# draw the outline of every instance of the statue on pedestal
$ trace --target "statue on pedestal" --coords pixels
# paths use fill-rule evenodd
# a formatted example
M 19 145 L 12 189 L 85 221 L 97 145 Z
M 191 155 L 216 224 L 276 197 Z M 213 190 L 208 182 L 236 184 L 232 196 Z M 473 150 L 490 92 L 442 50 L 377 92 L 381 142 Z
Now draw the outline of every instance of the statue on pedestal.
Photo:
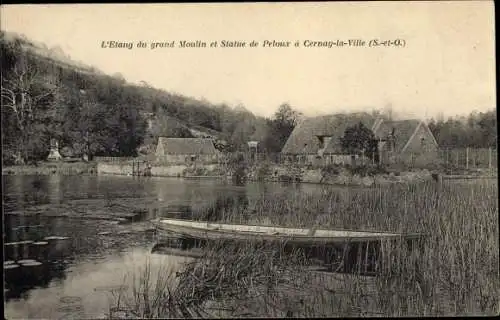
M 60 161 L 62 158 L 61 153 L 60 155 L 59 150 L 58 141 L 54 139 L 51 139 L 50 144 L 50 149 L 49 154 L 47 158 L 48 161 Z

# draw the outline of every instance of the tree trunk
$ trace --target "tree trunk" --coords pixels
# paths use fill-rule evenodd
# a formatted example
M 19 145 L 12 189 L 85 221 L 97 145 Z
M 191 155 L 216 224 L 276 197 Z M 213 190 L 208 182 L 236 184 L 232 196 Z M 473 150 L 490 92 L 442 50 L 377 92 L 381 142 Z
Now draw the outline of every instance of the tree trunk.
M 20 148 L 21 150 L 22 160 L 23 164 L 26 164 L 28 161 L 29 153 L 28 155 L 29 136 L 24 130 L 22 133 L 22 135 Z

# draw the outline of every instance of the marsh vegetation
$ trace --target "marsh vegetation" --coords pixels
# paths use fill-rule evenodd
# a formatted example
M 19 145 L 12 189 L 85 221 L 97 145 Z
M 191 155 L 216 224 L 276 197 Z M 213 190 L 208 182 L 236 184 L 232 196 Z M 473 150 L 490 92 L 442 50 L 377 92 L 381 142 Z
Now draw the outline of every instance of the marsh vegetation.
M 310 194 L 299 191 L 280 194 L 262 193 L 254 206 L 241 211 L 241 207 L 223 209 L 218 216 L 219 221 L 239 223 L 266 224 L 299 227 L 310 227 L 317 225 L 323 228 L 404 232 L 418 232 L 428 234 L 423 249 L 417 254 L 409 254 L 406 248 L 397 244 L 385 249 L 384 260 L 377 277 L 365 277 L 360 275 L 313 272 L 309 261 L 299 252 L 282 255 L 279 247 L 265 247 L 248 244 L 235 246 L 215 242 L 206 248 L 202 258 L 188 262 L 179 271 L 168 273 L 175 281 L 150 281 L 150 271 L 146 268 L 136 276 L 145 284 L 135 288 L 136 302 L 127 307 L 131 315 L 139 317 L 226 317 L 238 316 L 247 317 L 266 316 L 271 317 L 292 316 L 297 317 L 390 316 L 498 315 L 500 289 L 498 244 L 498 185 L 494 180 L 476 180 L 461 183 L 445 182 L 441 185 L 432 182 L 412 185 L 397 185 L 361 190 L 346 189 L 342 191 L 325 188 L 322 192 Z M 162 279 L 168 275 L 161 273 L 157 278 Z

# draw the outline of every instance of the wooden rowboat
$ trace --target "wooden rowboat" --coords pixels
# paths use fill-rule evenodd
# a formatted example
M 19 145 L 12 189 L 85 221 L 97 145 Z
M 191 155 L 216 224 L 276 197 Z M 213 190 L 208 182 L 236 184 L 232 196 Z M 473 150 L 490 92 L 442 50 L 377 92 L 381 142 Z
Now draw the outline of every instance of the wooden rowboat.
M 242 243 L 276 242 L 282 244 L 284 252 L 292 252 L 296 249 L 303 249 L 309 258 L 323 260 L 323 264 L 332 270 L 346 272 L 363 272 L 367 274 L 372 272 L 376 273 L 378 261 L 382 263 L 385 259 L 384 248 L 393 244 L 406 243 L 411 252 L 422 250 L 425 236 L 421 234 L 408 234 L 385 232 L 338 230 L 332 230 L 309 228 L 288 228 L 272 226 L 242 225 L 214 223 L 186 220 L 157 218 L 151 221 L 156 228 L 157 246 L 163 246 L 172 247 L 165 253 L 176 255 L 198 257 L 202 252 L 196 248 L 201 247 L 210 242 L 221 241 L 228 241 Z
M 158 218 L 151 221 L 155 227 L 158 235 L 160 239 L 164 236 L 168 238 L 174 236 L 195 239 L 200 239 L 209 241 L 218 240 L 256 241 L 284 241 L 289 244 L 306 245 L 316 245 L 332 243 L 359 242 L 375 242 L 387 240 L 404 240 L 408 241 L 421 239 L 422 234 L 408 234 L 384 232 L 361 231 L 339 230 L 332 230 L 309 228 L 291 228 L 267 226 L 226 224 L 174 219 L 168 219 Z

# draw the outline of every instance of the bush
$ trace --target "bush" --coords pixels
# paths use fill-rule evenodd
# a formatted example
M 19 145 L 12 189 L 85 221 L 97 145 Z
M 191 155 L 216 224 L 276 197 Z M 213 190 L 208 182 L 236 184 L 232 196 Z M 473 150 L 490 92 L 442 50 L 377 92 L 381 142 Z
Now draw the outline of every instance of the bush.
M 77 156 L 75 152 L 72 148 L 66 146 L 66 147 L 61 148 L 60 152 L 61 156 L 65 157 L 66 158 L 71 158 Z
M 190 175 L 191 176 L 206 176 L 208 172 L 208 170 L 204 167 L 187 167 L 189 168 L 185 168 L 182 173 L 182 176 Z
M 278 180 L 281 182 L 292 182 L 294 181 L 293 177 L 292 177 L 289 175 L 281 174 L 280 176 L 279 174 Z
M 362 165 L 360 166 L 348 167 L 348 169 L 352 175 L 358 175 L 362 177 L 370 176 L 374 176 L 380 174 L 386 174 L 389 172 L 383 166 L 375 165 L 377 166 L 367 165 Z
M 4 166 L 8 166 L 16 164 L 16 158 L 12 152 L 8 152 L 4 151 L 6 152 L 2 152 L 2 161 Z
M 258 181 L 263 181 L 265 178 L 270 176 L 271 174 L 271 166 L 268 164 L 270 163 L 265 163 L 263 164 L 257 168 L 256 173 L 256 177 Z
M 323 176 L 328 175 L 338 175 L 340 172 L 340 166 L 335 164 L 329 164 L 321 168 L 321 173 Z

